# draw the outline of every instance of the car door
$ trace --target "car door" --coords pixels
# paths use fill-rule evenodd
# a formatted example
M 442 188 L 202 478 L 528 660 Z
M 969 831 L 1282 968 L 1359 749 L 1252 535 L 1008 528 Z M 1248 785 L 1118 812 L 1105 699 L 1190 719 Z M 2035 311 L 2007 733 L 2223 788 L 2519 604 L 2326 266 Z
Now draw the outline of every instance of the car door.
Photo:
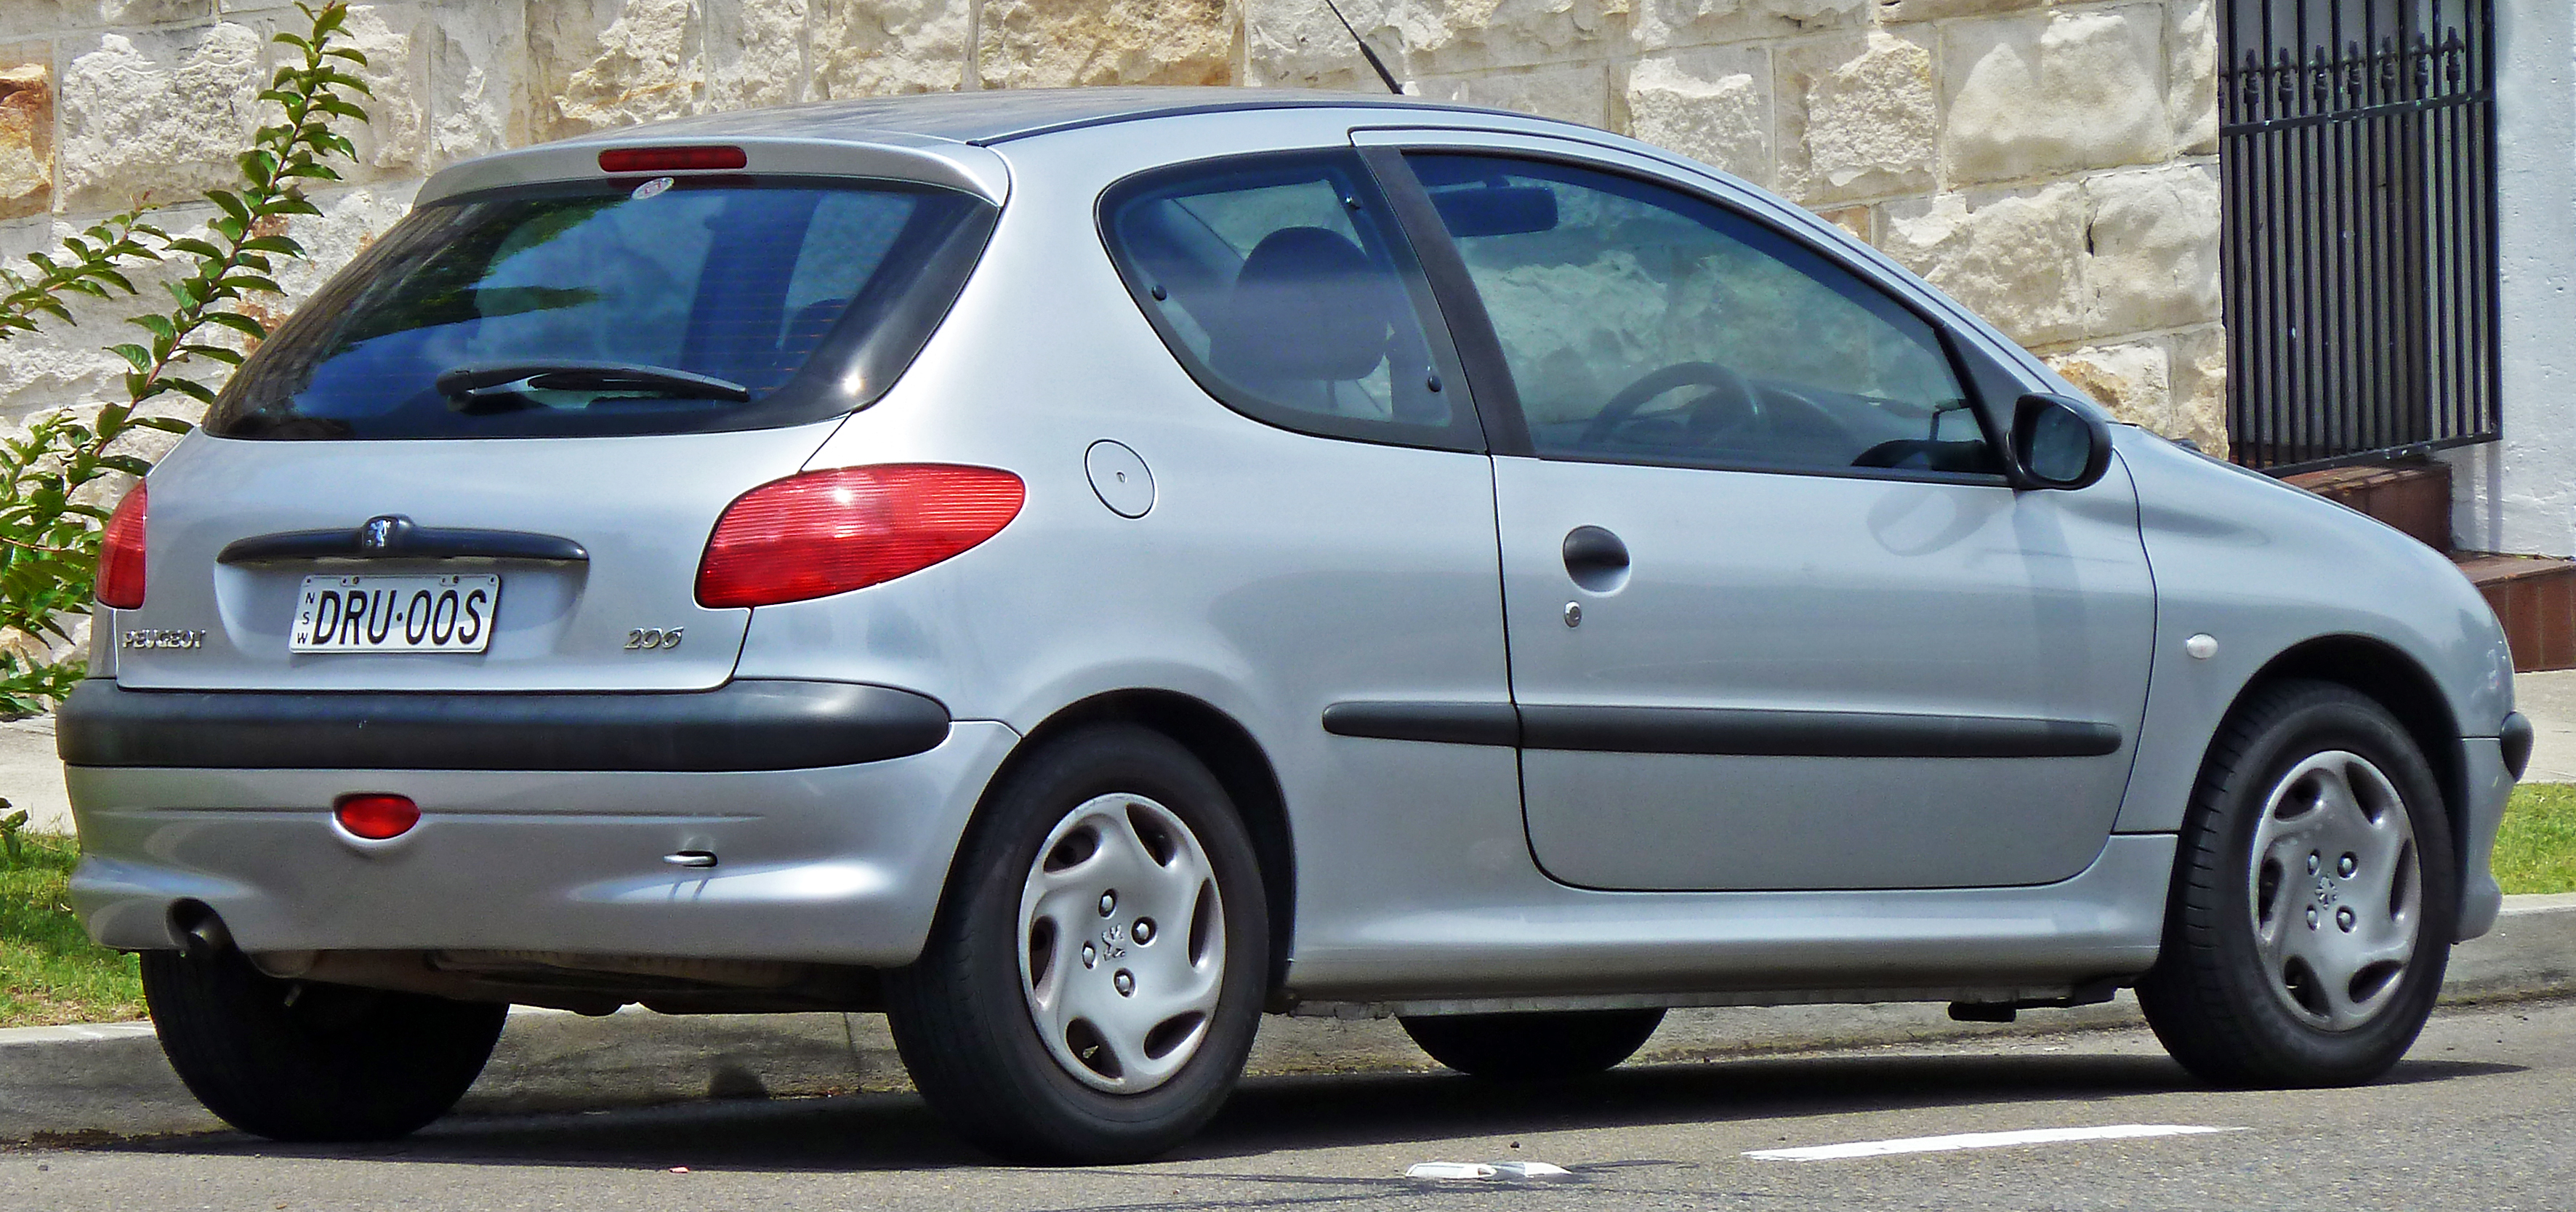
M 1480 403 L 1516 414 L 1496 443 L 1495 476 L 1512 694 L 1520 712 L 1525 815 L 1534 857 L 1557 880 L 1604 889 L 1803 889 L 1992 886 L 2056 881 L 2081 871 L 2102 848 L 2119 803 L 2143 706 L 2153 602 L 2130 483 L 2119 470 L 2080 492 L 2018 491 L 2007 482 L 1992 439 L 2012 401 L 1981 400 L 1962 372 L 1965 340 L 1822 240 L 1721 202 L 1611 152 L 1577 157 L 1420 146 L 1371 159 L 1403 186 L 1446 311 L 1482 328 L 1458 340 Z

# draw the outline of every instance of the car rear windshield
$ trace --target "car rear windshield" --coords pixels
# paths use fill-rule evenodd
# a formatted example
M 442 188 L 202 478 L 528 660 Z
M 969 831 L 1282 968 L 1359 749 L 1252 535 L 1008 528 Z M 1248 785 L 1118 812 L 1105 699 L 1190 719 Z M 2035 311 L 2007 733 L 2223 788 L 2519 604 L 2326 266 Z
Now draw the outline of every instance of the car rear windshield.
M 757 428 L 823 418 L 871 402 L 909 362 L 952 303 L 991 229 L 994 208 L 958 191 L 880 181 L 658 178 L 519 188 L 429 204 L 407 217 L 279 327 L 220 394 L 205 424 L 215 436 L 281 439 L 525 437 L 665 433 Z

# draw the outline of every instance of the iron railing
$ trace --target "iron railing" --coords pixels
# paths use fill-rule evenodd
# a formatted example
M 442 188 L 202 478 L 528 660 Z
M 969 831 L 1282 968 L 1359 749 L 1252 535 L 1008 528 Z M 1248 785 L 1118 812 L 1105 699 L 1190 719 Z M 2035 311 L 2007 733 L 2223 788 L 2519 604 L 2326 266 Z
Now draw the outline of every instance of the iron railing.
M 2235 461 L 2278 473 L 2403 456 L 2496 438 L 2499 423 L 2493 108 L 2493 0 L 2233 0 L 2223 29 L 2220 89 L 2229 429 Z

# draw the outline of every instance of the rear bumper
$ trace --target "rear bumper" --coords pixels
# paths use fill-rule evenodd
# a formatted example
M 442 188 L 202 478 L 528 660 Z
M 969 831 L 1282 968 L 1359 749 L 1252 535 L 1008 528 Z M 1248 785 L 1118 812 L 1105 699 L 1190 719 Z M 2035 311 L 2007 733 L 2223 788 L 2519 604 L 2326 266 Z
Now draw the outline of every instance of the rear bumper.
M 58 752 L 68 766 L 207 769 L 761 771 L 849 765 L 921 754 L 941 743 L 951 725 L 946 707 L 926 696 L 882 686 L 820 681 L 742 680 L 705 692 L 592 694 L 330 693 L 128 690 L 103 677 L 80 682 L 57 717 Z
M 927 750 L 882 761 L 787 770 L 606 772 L 404 769 L 268 769 L 69 766 L 67 780 L 86 857 L 72 879 L 71 898 L 97 942 L 127 950 L 177 947 L 169 912 L 178 901 L 200 901 L 218 914 L 245 951 L 476 949 L 896 965 L 915 959 L 931 924 L 954 851 L 982 790 L 1019 738 L 999 722 L 956 722 Z M 393 842 L 360 842 L 331 822 L 332 799 L 353 790 L 407 794 L 423 808 L 421 823 Z M 676 868 L 663 857 L 687 849 L 717 854 L 713 868 Z

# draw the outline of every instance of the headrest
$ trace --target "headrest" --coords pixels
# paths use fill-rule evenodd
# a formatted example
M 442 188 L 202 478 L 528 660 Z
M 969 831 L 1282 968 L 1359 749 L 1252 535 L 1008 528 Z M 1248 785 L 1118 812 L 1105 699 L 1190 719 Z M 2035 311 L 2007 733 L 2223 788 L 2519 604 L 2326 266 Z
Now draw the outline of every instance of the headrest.
M 1244 260 L 1226 304 L 1222 322 L 1212 327 L 1210 361 L 1224 375 L 1254 383 L 1279 380 L 1354 380 L 1369 374 L 1384 360 L 1395 298 L 1389 276 L 1371 265 L 1362 250 L 1347 237 L 1320 227 L 1293 227 L 1276 230 L 1261 240 Z

